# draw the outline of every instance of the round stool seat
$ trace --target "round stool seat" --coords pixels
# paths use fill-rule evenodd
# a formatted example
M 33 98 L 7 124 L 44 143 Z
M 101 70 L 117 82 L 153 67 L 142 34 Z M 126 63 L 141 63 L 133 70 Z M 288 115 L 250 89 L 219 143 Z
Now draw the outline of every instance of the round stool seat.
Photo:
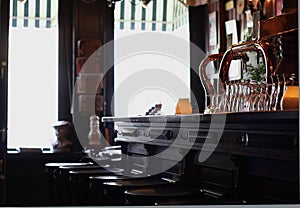
M 69 171 L 69 174 L 72 176 L 81 176 L 81 177 L 98 175 L 109 174 L 116 174 L 120 173 L 124 171 L 124 169 L 116 168 L 112 168 L 106 169 L 102 168 L 98 169 L 97 168 L 95 169 L 89 169 L 73 170 Z
M 49 174 L 57 174 L 53 177 L 57 177 L 57 175 L 59 171 L 57 171 L 61 169 L 61 167 L 66 167 L 71 168 L 69 167 L 78 168 L 83 168 L 90 167 L 94 166 L 93 163 L 87 162 L 88 163 L 76 162 L 72 163 L 47 163 L 45 164 L 46 170 Z
M 46 163 L 45 166 L 51 168 L 51 167 L 56 168 L 62 166 L 82 166 L 89 165 L 93 165 L 93 163 L 89 162 L 73 162 L 65 163 L 67 162 L 63 162 L 61 163 Z
M 104 194 L 104 192 L 103 183 L 109 181 L 127 180 L 131 178 L 130 177 L 122 175 L 100 175 L 102 176 L 97 175 L 95 176 L 91 176 L 89 177 L 90 183 L 90 187 L 92 198 L 93 205 L 110 205 Z
M 166 181 L 161 180 L 157 179 L 149 178 L 133 178 L 131 179 L 118 181 L 114 181 L 106 182 L 103 184 L 107 187 L 122 187 L 127 189 L 131 188 L 149 186 L 153 186 L 167 184 L 169 183 Z
M 73 166 L 73 165 L 68 166 L 68 165 L 66 166 L 62 165 L 64 166 L 60 166 L 59 169 L 62 171 L 80 170 L 93 169 L 104 169 L 104 167 L 97 165 L 83 165 L 81 166 L 77 165 Z
M 99 181 L 101 183 L 107 181 L 122 180 L 127 179 L 125 180 L 130 179 L 130 177 L 121 175 L 104 175 L 102 176 L 91 176 L 89 177 L 90 181 L 95 181 L 95 182 Z
M 125 194 L 128 195 L 136 196 L 155 197 L 162 197 L 177 196 L 188 195 L 191 193 L 188 189 L 174 185 L 166 185 L 168 186 L 164 186 L 149 188 L 140 189 L 130 190 L 125 191 Z
M 124 205 L 125 203 L 125 197 L 124 192 L 127 190 L 135 188 L 142 188 L 156 186 L 164 185 L 169 184 L 167 181 L 165 181 L 155 178 L 150 177 L 148 178 L 132 178 L 128 180 L 123 180 L 104 182 L 103 185 L 106 199 L 113 205 Z
M 169 184 L 171 185 L 157 186 L 152 187 L 137 189 L 129 190 L 125 191 L 125 197 L 129 204 L 151 205 L 153 205 L 158 202 L 162 200 L 180 200 L 189 197 L 192 193 L 189 189 L 181 186 L 175 185 L 173 185 Z
M 71 171 L 88 170 L 105 170 L 102 166 L 96 165 L 87 165 L 85 166 L 60 166 L 59 169 L 60 175 L 65 176 L 63 177 L 67 177 L 69 176 Z
M 58 179 L 57 178 L 59 174 L 59 171 L 58 171 L 61 166 L 76 167 L 88 167 L 93 165 L 94 164 L 87 162 L 89 163 L 47 163 L 45 164 L 46 170 L 47 173 L 51 175 L 50 176 L 54 177 L 54 179 Z

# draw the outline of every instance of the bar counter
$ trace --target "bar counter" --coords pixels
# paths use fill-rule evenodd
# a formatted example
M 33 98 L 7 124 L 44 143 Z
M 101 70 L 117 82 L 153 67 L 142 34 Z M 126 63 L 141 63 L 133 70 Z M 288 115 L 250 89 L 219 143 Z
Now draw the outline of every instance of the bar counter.
M 211 140 L 214 145 L 218 142 L 217 150 L 224 151 L 237 151 L 241 154 L 256 153 L 256 155 L 266 153 L 264 157 L 275 157 L 280 159 L 297 160 L 298 151 L 299 129 L 299 111 L 281 111 L 279 112 L 237 113 L 206 115 L 202 114 L 182 115 L 150 116 L 128 117 L 103 117 L 102 122 L 114 122 L 119 135 L 116 141 L 143 143 L 154 145 L 168 145 L 172 144 L 181 148 L 186 147 L 201 150 L 206 139 Z M 260 148 L 259 151 L 254 148 Z M 192 148 L 190 143 L 193 143 Z
M 263 203 L 274 204 L 299 203 L 299 111 L 259 112 L 218 114 L 210 115 L 199 114 L 185 115 L 147 116 L 125 117 L 103 117 L 102 122 L 114 124 L 118 134 L 114 141 L 122 146 L 123 160 L 126 160 L 127 156 L 139 155 L 144 160 L 138 160 L 136 166 L 143 167 L 146 172 L 152 168 L 149 156 L 158 156 L 162 152 L 170 149 L 177 154 L 182 154 L 182 159 L 172 169 L 167 171 L 171 178 L 200 189 L 205 192 L 214 193 L 216 198 L 235 200 L 239 202 L 243 201 L 248 204 L 258 204 Z M 198 159 L 201 152 L 212 152 L 207 159 L 201 161 Z M 171 155 L 160 159 L 174 161 Z M 221 199 L 215 203 L 222 203 Z

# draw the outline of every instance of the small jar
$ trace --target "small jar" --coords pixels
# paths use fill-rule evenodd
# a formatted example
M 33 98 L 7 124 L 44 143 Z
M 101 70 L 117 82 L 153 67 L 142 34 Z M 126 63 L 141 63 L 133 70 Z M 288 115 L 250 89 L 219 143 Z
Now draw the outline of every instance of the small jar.
M 191 103 L 190 103 L 188 98 L 180 98 L 178 101 L 177 105 L 176 106 L 176 114 L 192 114 L 192 108 Z

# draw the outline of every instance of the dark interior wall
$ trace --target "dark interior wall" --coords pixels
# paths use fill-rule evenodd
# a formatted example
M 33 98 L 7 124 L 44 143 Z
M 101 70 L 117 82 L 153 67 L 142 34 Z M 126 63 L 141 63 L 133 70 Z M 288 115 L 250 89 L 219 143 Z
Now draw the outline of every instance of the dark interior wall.
M 88 39 L 99 39 L 102 44 L 106 43 L 113 40 L 114 30 L 113 7 L 108 7 L 106 0 L 87 1 L 77 0 L 62 0 L 59 5 L 59 54 L 59 106 L 58 119 L 71 121 L 76 125 L 80 122 L 80 132 L 77 132 L 79 138 L 86 138 L 89 131 L 89 116 L 76 113 L 78 111 L 78 100 L 74 99 L 73 92 L 76 79 L 76 60 L 78 52 L 77 45 L 77 40 Z M 114 91 L 113 87 L 114 77 L 114 73 L 113 68 L 107 72 L 104 81 L 104 96 L 105 102 L 103 115 L 109 116 L 112 115 L 112 98 Z M 113 62 L 113 51 L 110 51 L 105 54 L 105 61 Z M 105 128 L 111 132 L 112 127 L 109 126 Z M 102 134 L 105 134 L 106 131 L 102 128 Z M 82 146 L 86 146 L 85 142 Z M 72 110 L 75 113 L 71 113 Z
M 7 62 L 8 56 L 8 29 L 9 23 L 8 16 L 9 6 L 8 1 L 0 1 L 0 12 L 1 16 L 0 21 L 0 32 L 1 30 L 0 41 L 1 46 L 0 49 L 0 65 L 3 60 Z M 6 95 L 7 89 L 7 79 L 6 72 L 2 71 L 2 67 L 1 66 L 0 81 L 0 93 L 1 97 L 0 106 L 0 129 L 5 128 L 6 128 L 7 116 L 6 112 L 7 108 L 7 99 L 6 101 L 7 93 Z
M 104 86 L 105 86 L 104 91 L 104 96 L 105 100 L 104 105 L 104 111 L 103 115 L 106 116 L 113 116 L 114 108 L 113 96 L 114 94 L 114 69 L 113 65 L 114 61 L 114 53 L 113 46 L 111 49 L 106 51 L 107 52 L 104 56 L 105 65 L 111 65 L 108 63 L 112 63 L 112 67 L 105 73 Z M 114 40 L 114 4 L 111 8 L 106 5 L 106 0 L 103 0 L 105 5 L 106 6 L 102 7 L 104 13 L 106 14 L 105 19 L 102 19 L 103 23 L 103 28 L 105 28 L 105 32 L 103 34 L 103 43 L 107 43 Z M 104 127 L 104 134 L 107 141 L 110 145 L 113 145 L 114 143 L 113 139 L 114 135 L 114 127 L 112 123 L 107 123 Z
M 59 3 L 58 21 L 59 31 L 59 78 L 58 85 L 59 83 L 58 90 L 59 88 L 58 97 L 58 120 L 65 120 L 72 121 L 71 108 L 71 95 L 73 88 L 72 77 L 72 44 L 73 46 L 72 40 L 73 28 L 72 30 L 73 20 L 73 0 L 60 0 Z
M 206 40 L 207 28 L 206 24 L 207 20 L 207 5 L 203 5 L 201 6 L 193 7 L 189 7 L 189 11 L 190 41 L 198 47 L 206 54 Z M 191 63 L 190 80 L 191 90 L 195 97 L 195 101 L 192 95 L 191 98 L 191 102 L 194 107 L 196 102 L 199 108 L 192 111 L 203 113 L 205 106 L 205 96 L 204 89 L 200 80 L 199 75 L 197 70 L 197 73 L 192 69 L 198 69 L 202 58 L 199 54 L 196 54 L 191 51 Z
M 6 135 L 7 129 L 7 80 L 8 82 L 7 75 L 7 71 L 8 49 L 8 34 L 9 18 L 8 20 L 9 14 L 9 0 L 2 0 L 0 3 L 0 12 L 1 16 L 0 21 L 0 32 L 1 30 L 0 39 L 0 62 L 1 66 L 0 77 L 0 206 L 4 204 L 6 199 L 5 184 L 5 175 L 6 155 L 7 133 Z
M 76 68 L 75 64 L 77 55 L 77 41 L 81 39 L 99 39 L 104 44 L 114 39 L 114 34 L 113 29 L 114 25 L 113 12 L 113 7 L 108 7 L 106 0 L 86 1 L 92 3 L 86 3 L 81 0 L 61 0 L 59 3 L 59 74 L 59 113 L 58 118 L 61 120 L 65 120 L 72 121 L 72 116 L 71 111 L 73 87 L 76 79 L 75 74 Z M 108 76 L 106 86 L 110 86 L 107 89 L 106 97 L 112 96 L 113 92 L 113 70 L 110 70 Z M 113 50 L 112 53 L 107 54 L 106 58 L 113 60 Z M 111 108 L 107 109 L 106 115 L 111 115 Z M 112 99 L 107 99 L 106 101 L 109 105 Z
M 72 32 L 72 46 L 71 44 L 72 52 L 71 56 L 72 60 L 72 76 L 73 84 L 77 83 L 76 82 L 76 60 L 79 56 L 78 55 L 78 41 L 82 40 L 93 39 L 98 39 L 103 44 L 103 36 L 104 30 L 102 21 L 105 15 L 102 11 L 103 3 L 105 0 L 90 1 L 74 0 L 73 3 L 73 12 L 72 17 L 73 23 Z M 90 113 L 79 113 L 79 96 L 75 95 L 73 98 L 74 105 L 72 106 L 73 110 L 72 120 L 75 126 L 77 131 L 77 135 L 83 147 L 87 146 L 88 142 L 89 124 L 89 119 Z

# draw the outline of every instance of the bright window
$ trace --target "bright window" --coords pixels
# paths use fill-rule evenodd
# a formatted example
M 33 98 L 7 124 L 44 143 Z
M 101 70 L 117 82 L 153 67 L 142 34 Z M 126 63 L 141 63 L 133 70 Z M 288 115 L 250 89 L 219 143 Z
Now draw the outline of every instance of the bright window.
M 162 110 L 165 115 L 174 115 L 177 102 L 179 98 L 190 98 L 190 69 L 189 64 L 187 65 L 156 54 L 141 54 L 129 57 L 114 65 L 114 90 L 114 116 L 130 116 L 145 115 L 148 109 L 154 105 L 160 103 L 162 104 Z M 164 5 L 162 1 L 151 1 L 144 11 L 138 4 L 134 7 L 130 5 L 129 1 L 125 0 L 120 4 L 116 3 L 115 16 L 115 28 L 114 32 L 115 40 L 139 33 L 149 32 L 169 34 L 180 38 L 189 42 L 189 34 L 188 13 L 184 14 L 184 24 L 182 24 L 182 18 L 178 16 L 177 20 L 174 19 L 175 24 L 180 24 L 180 26 L 172 30 L 165 29 L 171 27 L 167 18 L 171 14 L 164 14 L 171 5 L 177 8 L 182 8 L 177 5 L 173 5 L 174 0 L 167 1 L 169 5 Z M 149 60 L 151 66 L 155 69 L 163 69 L 162 73 L 153 74 L 137 75 L 144 69 L 149 68 Z M 165 81 L 159 83 L 155 86 L 151 85 L 150 79 L 153 80 L 162 75 Z M 123 93 L 128 89 L 132 88 L 132 82 L 137 83 L 145 83 L 145 85 L 140 85 L 129 93 Z M 115 41 L 115 62 L 117 62 L 118 50 L 122 50 Z M 190 47 L 180 48 L 188 54 L 186 63 L 189 63 Z M 184 83 L 185 87 L 178 89 L 178 82 Z M 171 88 L 167 88 L 163 85 L 167 82 Z M 176 77 L 177 81 L 169 80 L 173 77 Z M 161 23 L 166 21 L 166 27 Z M 157 65 L 151 65 L 153 63 L 157 63 Z M 144 86 L 144 88 L 139 88 L 139 86 Z M 178 15 L 182 13 L 179 13 L 177 10 Z M 169 89 L 175 89 L 170 91 Z
M 8 77 L 8 148 L 17 148 L 21 147 L 30 148 L 40 148 L 51 147 L 52 142 L 56 139 L 52 125 L 57 121 L 58 109 L 58 26 L 48 28 L 40 26 L 38 27 L 31 26 L 30 22 L 24 28 L 23 19 L 18 18 L 17 25 L 12 24 L 14 18 L 11 18 L 11 22 L 9 30 L 9 44 Z M 29 11 L 35 1 L 31 0 L 27 0 L 29 3 Z M 37 6 L 41 6 L 36 4 L 33 11 L 36 11 Z M 40 20 L 39 19 L 33 20 L 33 24 Z M 45 1 L 39 1 L 41 5 Z

